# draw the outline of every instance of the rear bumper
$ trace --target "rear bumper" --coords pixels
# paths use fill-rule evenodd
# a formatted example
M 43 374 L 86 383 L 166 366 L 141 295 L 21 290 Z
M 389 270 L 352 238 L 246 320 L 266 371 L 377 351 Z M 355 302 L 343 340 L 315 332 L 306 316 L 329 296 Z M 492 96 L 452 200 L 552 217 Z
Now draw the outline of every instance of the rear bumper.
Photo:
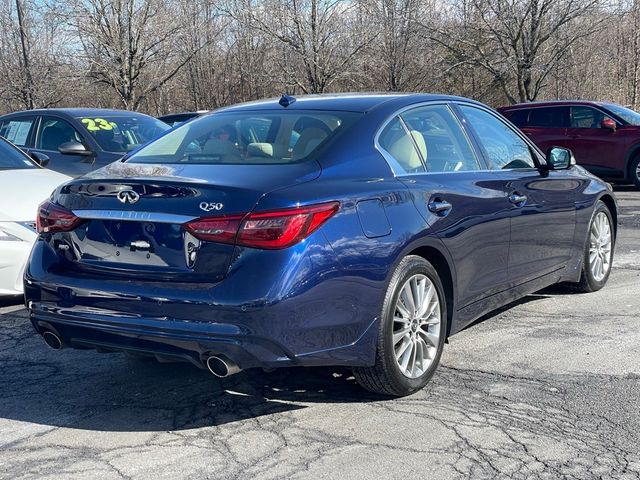
M 113 312 L 108 315 L 93 311 L 68 310 L 37 302 L 29 302 L 30 318 L 36 331 L 40 334 L 50 330 L 58 335 L 65 346 L 81 349 L 95 349 L 101 351 L 127 351 L 160 357 L 186 360 L 200 367 L 209 355 L 224 355 L 231 359 L 243 369 L 257 367 L 273 368 L 277 367 L 333 365 L 363 366 L 371 364 L 371 344 L 375 341 L 376 321 L 372 321 L 355 341 L 349 344 L 333 346 L 316 351 L 297 353 L 287 348 L 281 340 L 252 334 L 249 330 L 233 324 L 189 322 L 159 318 L 121 316 Z
M 122 279 L 96 278 L 56 270 L 48 265 L 48 247 L 39 241 L 35 246 L 25 277 L 25 297 L 32 322 L 38 333 L 48 330 L 55 331 L 67 347 L 92 348 L 105 351 L 131 351 L 165 357 L 182 358 L 202 367 L 202 359 L 214 354 L 224 355 L 243 368 L 262 367 L 339 365 L 348 366 L 373 365 L 377 333 L 377 317 L 382 299 L 382 282 L 345 276 L 333 264 L 324 266 L 311 255 L 290 255 L 298 263 L 285 268 L 249 268 L 244 262 L 253 262 L 250 252 L 241 253 L 226 279 L 218 284 L 198 284 L 151 282 Z

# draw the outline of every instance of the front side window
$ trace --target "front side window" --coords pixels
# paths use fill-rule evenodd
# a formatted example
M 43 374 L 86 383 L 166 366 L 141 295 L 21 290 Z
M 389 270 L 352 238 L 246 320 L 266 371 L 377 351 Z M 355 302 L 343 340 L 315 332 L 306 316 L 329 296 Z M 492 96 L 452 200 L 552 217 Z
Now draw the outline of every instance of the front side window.
M 481 146 L 489 163 L 490 168 L 495 170 L 506 169 L 535 168 L 535 163 L 531 151 L 527 143 L 507 124 L 494 115 L 482 109 L 465 105 L 461 105 L 460 107 L 471 126 L 478 136 Z
M 84 128 L 96 141 L 103 151 L 122 153 L 131 151 L 152 140 L 171 128 L 165 123 L 157 119 L 143 115 L 134 115 L 128 116 L 94 116 L 77 118 Z
M 556 107 L 540 107 L 531 109 L 529 116 L 528 123 L 528 127 L 553 128 L 563 128 L 569 126 L 567 121 L 569 114 L 569 108 L 560 106 Z
M 298 162 L 307 159 L 322 146 L 350 127 L 362 114 L 351 112 L 312 111 L 295 110 L 297 111 L 222 112 L 201 117 L 180 126 L 132 155 L 127 161 L 133 163 L 209 164 L 277 164 Z
M 393 159 L 395 164 L 393 170 L 397 173 L 420 173 L 425 172 L 423 161 L 426 151 L 426 147 L 423 136 L 418 132 L 414 130 L 408 132 L 398 117 L 394 117 L 385 127 L 381 132 L 378 138 L 378 142 L 381 148 Z
M 35 117 L 21 117 L 21 118 L 9 120 L 5 120 L 0 127 L 0 135 L 16 145 L 23 147 L 28 147 L 27 143 L 29 139 L 29 136 L 35 124 Z
M 402 118 L 413 136 L 417 139 L 416 143 L 420 147 L 422 156 L 425 163 L 427 172 L 443 172 L 480 170 L 480 166 L 468 140 L 458 121 L 450 109 L 445 105 L 430 105 L 413 109 L 401 114 Z
M 604 113 L 594 108 L 586 106 L 573 106 L 571 109 L 571 128 L 601 128 L 602 119 L 609 118 Z
M 71 124 L 64 120 L 51 117 L 43 117 L 36 140 L 36 148 L 49 151 L 57 151 L 59 146 L 70 141 L 82 143 L 82 137 Z
M 39 168 L 27 156 L 4 140 L 0 139 L 0 170 L 23 169 L 30 169 Z

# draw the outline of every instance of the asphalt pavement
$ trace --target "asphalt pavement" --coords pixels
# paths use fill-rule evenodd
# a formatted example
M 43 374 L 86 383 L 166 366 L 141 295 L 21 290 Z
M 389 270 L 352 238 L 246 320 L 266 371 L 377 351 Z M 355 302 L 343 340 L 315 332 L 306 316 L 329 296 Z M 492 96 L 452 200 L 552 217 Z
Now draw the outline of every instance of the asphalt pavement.
M 620 226 L 614 268 L 607 287 L 593 294 L 571 294 L 559 287 L 542 291 L 489 315 L 449 340 L 440 368 L 428 387 L 412 396 L 394 401 L 373 396 L 360 389 L 346 369 L 285 369 L 269 373 L 252 369 L 221 381 L 187 364 L 164 364 L 113 354 L 71 350 L 51 351 L 33 331 L 23 308 L 6 300 L 0 308 L 0 478 L 180 479 L 185 478 L 258 479 L 313 479 L 598 478 L 640 479 L 640 191 L 619 186 Z

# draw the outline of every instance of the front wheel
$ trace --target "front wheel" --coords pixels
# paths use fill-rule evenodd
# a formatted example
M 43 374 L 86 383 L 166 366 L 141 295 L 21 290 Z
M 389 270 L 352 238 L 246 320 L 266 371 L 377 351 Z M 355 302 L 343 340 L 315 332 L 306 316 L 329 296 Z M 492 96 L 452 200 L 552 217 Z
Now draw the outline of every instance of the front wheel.
M 591 292 L 599 290 L 605 285 L 609 277 L 612 265 L 614 245 L 614 233 L 612 217 L 608 208 L 602 201 L 598 201 L 591 218 L 583 257 L 581 277 L 578 283 L 571 285 L 573 289 L 579 292 Z
M 439 363 L 441 357 L 447 330 L 447 319 L 446 304 L 442 284 L 436 271 L 430 263 L 420 256 L 408 256 L 403 259 L 394 272 L 385 296 L 379 330 L 375 364 L 371 367 L 358 367 L 353 370 L 354 376 L 360 385 L 370 391 L 384 395 L 399 396 L 408 395 L 424 387 L 432 377 Z

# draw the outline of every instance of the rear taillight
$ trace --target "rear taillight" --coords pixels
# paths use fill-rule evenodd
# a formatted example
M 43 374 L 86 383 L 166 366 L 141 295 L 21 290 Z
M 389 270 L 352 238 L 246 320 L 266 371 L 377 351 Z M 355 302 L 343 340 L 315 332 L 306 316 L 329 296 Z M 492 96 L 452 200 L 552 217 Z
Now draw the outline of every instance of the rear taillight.
M 43 233 L 64 232 L 74 230 L 83 220 L 72 213 L 73 212 L 62 207 L 54 204 L 47 200 L 39 205 L 36 223 L 38 233 Z
M 267 212 L 253 213 L 245 215 L 210 217 L 201 218 L 185 224 L 185 229 L 195 237 L 202 240 L 220 243 L 232 243 L 253 248 L 276 249 L 286 248 L 299 242 L 308 236 L 338 211 L 339 205 L 338 201 L 320 204 Z

